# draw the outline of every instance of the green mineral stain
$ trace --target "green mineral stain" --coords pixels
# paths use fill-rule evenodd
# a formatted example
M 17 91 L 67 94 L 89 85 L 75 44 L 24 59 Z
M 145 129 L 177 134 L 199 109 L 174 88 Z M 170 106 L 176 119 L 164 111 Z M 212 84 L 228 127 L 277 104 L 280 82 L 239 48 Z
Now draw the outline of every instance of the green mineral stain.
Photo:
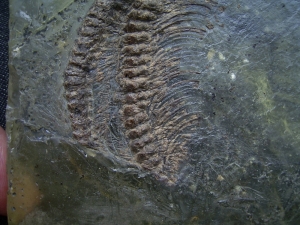
M 257 89 L 258 101 L 262 106 L 263 114 L 267 114 L 268 113 L 274 108 L 274 104 L 272 99 L 271 99 L 273 94 L 269 84 L 269 81 L 264 71 L 258 71 L 260 72 L 256 72 L 254 78 L 254 85 L 255 85 Z

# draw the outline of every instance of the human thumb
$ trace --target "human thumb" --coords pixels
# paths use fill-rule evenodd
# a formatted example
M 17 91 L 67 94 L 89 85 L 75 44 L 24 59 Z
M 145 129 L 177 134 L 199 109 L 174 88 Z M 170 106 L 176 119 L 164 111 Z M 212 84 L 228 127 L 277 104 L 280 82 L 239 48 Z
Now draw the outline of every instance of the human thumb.
M 6 215 L 7 213 L 6 207 L 7 203 L 7 192 L 8 186 L 6 169 L 7 151 L 7 137 L 5 132 L 0 126 L 0 215 Z

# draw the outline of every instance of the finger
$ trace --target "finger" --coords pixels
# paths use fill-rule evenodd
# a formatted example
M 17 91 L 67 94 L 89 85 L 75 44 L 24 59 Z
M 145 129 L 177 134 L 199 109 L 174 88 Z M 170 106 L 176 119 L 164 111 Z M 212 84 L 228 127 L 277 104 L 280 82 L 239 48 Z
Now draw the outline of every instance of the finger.
M 7 211 L 6 209 L 7 201 L 7 190 L 8 186 L 7 181 L 6 167 L 7 151 L 7 139 L 5 131 L 0 127 L 0 215 L 6 215 Z

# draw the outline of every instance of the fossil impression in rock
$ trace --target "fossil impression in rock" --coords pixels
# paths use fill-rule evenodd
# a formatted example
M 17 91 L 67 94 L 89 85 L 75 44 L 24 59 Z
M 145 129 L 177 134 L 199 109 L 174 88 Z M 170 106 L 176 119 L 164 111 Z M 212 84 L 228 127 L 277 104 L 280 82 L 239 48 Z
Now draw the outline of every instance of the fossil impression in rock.
M 64 82 L 74 137 L 80 144 L 98 151 L 109 151 L 121 160 L 135 164 L 154 175 L 157 179 L 162 180 L 170 184 L 176 183 L 181 165 L 188 158 L 190 141 L 196 133 L 197 127 L 201 127 L 201 121 L 198 81 L 193 78 L 200 73 L 199 68 L 194 66 L 197 62 L 197 55 L 201 49 L 193 46 L 188 40 L 201 43 L 208 29 L 212 29 L 212 24 L 205 23 L 204 16 L 216 8 L 216 4 L 208 1 L 135 0 L 103 1 L 97 0 L 86 16 L 79 31 L 79 36 L 71 53 L 69 63 L 66 69 Z

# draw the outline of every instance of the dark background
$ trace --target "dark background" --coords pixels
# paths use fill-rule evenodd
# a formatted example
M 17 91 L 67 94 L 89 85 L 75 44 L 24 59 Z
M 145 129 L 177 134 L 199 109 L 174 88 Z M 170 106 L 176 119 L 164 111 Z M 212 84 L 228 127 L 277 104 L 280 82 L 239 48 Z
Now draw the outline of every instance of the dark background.
M 8 76 L 8 42 L 9 36 L 8 21 L 9 17 L 8 0 L 1 0 L 0 3 L 0 126 L 4 128 L 5 128 L 5 115 L 7 100 L 7 96 Z
M 8 0 L 0 0 L 0 126 L 4 128 L 5 130 L 5 125 L 6 121 L 5 116 L 7 100 L 8 75 L 8 49 L 9 29 L 8 25 L 9 17 L 9 4 Z M 0 218 L 0 225 L 6 225 L 7 223 L 7 218 L 2 216 Z

